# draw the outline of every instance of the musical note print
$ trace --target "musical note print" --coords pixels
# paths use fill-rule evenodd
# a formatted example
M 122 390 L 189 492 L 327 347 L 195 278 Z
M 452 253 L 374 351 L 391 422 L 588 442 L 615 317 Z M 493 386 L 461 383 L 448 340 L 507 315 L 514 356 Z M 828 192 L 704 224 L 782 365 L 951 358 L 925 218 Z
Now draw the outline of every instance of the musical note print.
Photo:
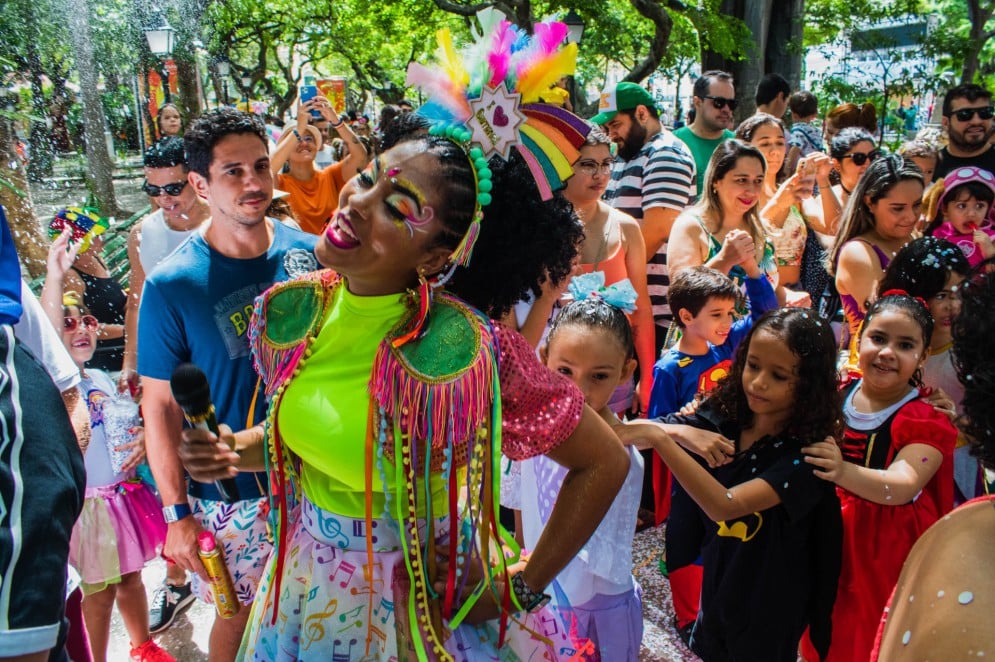
M 339 587 L 344 588 L 348 585 L 358 567 L 347 561 L 342 561 L 336 568 L 334 572 L 329 577 L 329 581 L 334 581 L 339 573 L 339 571 L 343 571 L 346 575 L 345 579 L 339 582 Z
M 379 605 L 373 610 L 373 616 L 379 616 L 380 624 L 386 624 L 391 616 L 393 616 L 394 608 L 394 603 L 388 600 L 384 597 L 381 597 Z
M 347 642 L 337 639 L 333 640 L 333 647 L 332 658 L 333 662 L 349 662 L 352 658 L 352 654 L 351 652 L 353 648 L 357 643 L 357 639 L 353 638 L 348 641 L 348 647 L 344 653 L 339 653 L 339 647 L 344 645 Z
M 323 610 L 308 615 L 303 625 L 302 632 L 302 650 L 308 650 L 312 644 L 313 644 L 325 638 L 325 628 L 324 621 L 328 619 L 336 613 L 338 605 L 337 599 L 330 599 Z
M 346 623 L 352 619 L 346 626 L 338 630 L 339 633 L 343 632 L 353 627 L 360 627 L 362 624 L 362 619 L 357 617 L 363 609 L 363 606 L 358 606 L 354 609 L 339 615 L 338 619 L 342 623 Z

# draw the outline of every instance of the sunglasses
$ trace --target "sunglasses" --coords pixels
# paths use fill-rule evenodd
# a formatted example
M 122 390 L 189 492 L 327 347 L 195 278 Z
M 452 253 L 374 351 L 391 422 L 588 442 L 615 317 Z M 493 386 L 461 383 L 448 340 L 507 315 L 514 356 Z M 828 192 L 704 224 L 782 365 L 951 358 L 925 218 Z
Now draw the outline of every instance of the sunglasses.
M 869 161 L 873 162 L 881 156 L 880 150 L 875 150 L 868 153 L 859 153 L 847 154 L 841 157 L 844 159 L 850 158 L 857 167 L 862 166 Z
M 574 167 L 577 173 L 592 177 L 598 174 L 607 175 L 611 172 L 613 165 L 613 161 L 606 161 L 601 163 L 591 160 L 584 160 L 576 163 Z
M 735 99 L 720 97 L 707 95 L 702 98 L 711 100 L 713 105 L 718 110 L 722 110 L 727 105 L 732 112 L 738 107 L 739 101 Z
M 965 108 L 952 112 L 952 115 L 962 122 L 966 122 L 971 120 L 976 115 L 982 120 L 990 120 L 995 114 L 995 108 L 991 106 L 972 108 Z
M 188 184 L 187 179 L 182 181 L 159 186 L 153 185 L 145 181 L 141 187 L 143 192 L 150 197 L 159 197 L 164 193 L 170 196 L 178 196 Z
M 81 322 L 86 330 L 95 331 L 98 329 L 99 324 L 97 319 L 91 315 L 84 315 L 79 318 L 64 316 L 64 332 L 70 333 L 75 332 Z

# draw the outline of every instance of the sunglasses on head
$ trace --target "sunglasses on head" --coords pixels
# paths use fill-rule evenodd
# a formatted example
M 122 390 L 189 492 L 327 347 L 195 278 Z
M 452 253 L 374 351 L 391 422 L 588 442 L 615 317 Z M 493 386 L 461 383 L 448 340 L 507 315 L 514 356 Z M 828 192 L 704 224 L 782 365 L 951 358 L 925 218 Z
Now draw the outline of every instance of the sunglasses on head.
M 843 159 L 850 158 L 856 166 L 861 166 L 870 161 L 872 162 L 881 156 L 880 150 L 874 150 L 868 153 L 859 153 L 847 154 L 842 157 Z
M 952 112 L 953 116 L 960 121 L 965 122 L 969 121 L 976 115 L 982 120 L 990 120 L 995 114 L 995 108 L 990 105 L 985 107 L 967 108 L 962 109 Z
M 150 197 L 159 197 L 164 193 L 170 196 L 178 196 L 188 184 L 187 179 L 182 181 L 159 186 L 153 185 L 145 181 L 142 186 L 143 192 Z
M 732 112 L 737 108 L 739 101 L 735 99 L 707 95 L 703 98 L 711 100 L 714 107 L 718 110 L 722 110 L 727 105 Z
M 82 323 L 85 329 L 93 331 L 97 330 L 99 324 L 97 319 L 91 315 L 84 315 L 79 318 L 64 316 L 64 332 L 75 332 L 79 324 Z

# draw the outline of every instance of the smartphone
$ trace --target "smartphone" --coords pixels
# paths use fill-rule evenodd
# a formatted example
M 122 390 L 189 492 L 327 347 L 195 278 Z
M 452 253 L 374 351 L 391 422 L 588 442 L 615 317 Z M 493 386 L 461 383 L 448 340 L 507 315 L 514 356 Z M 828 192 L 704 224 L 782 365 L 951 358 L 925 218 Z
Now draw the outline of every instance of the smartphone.
M 300 91 L 300 98 L 302 103 L 309 101 L 318 95 L 318 89 L 316 85 L 312 84 L 306 84 L 301 86 Z M 322 116 L 320 112 L 316 110 L 310 110 L 310 115 L 314 118 L 320 119 Z

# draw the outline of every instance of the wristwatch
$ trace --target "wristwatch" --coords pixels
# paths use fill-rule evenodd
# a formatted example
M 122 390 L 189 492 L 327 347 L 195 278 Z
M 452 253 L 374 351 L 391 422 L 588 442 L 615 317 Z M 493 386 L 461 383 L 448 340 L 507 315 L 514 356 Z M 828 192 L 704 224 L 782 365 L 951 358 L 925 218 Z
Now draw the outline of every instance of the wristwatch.
M 192 511 L 189 505 L 185 503 L 181 503 L 175 505 L 163 507 L 162 512 L 166 523 L 172 523 L 191 515 Z
M 551 595 L 533 591 L 525 582 L 522 571 L 511 576 L 511 587 L 517 602 L 524 610 L 531 613 L 547 605 L 551 599 Z

